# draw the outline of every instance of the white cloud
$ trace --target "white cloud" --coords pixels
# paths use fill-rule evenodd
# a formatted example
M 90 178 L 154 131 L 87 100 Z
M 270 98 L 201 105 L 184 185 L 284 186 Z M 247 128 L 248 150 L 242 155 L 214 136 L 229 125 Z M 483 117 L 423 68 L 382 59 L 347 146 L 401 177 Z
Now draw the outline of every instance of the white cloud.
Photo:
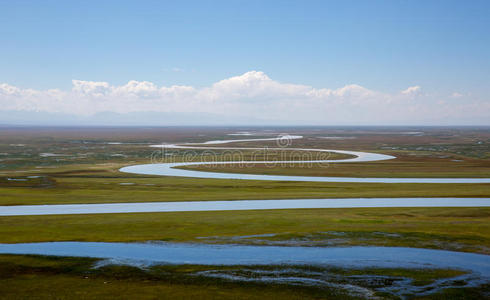
M 394 94 L 371 90 L 356 84 L 351 84 L 338 88 L 315 88 L 305 85 L 277 82 L 262 72 L 251 71 L 240 75 L 225 79 L 203 88 L 179 85 L 171 86 L 159 86 L 153 82 L 132 80 L 126 84 L 118 86 L 103 82 L 72 80 L 72 90 L 64 91 L 58 89 L 46 90 L 23 89 L 4 83 L 0 85 L 0 111 L 29 111 L 57 113 L 76 115 L 91 115 L 102 112 L 130 113 L 135 112 L 200 113 L 210 113 L 230 117 L 251 117 L 275 123 L 296 124 L 411 124 L 433 123 L 437 124 L 444 121 L 480 118 L 490 114 L 490 105 L 488 101 L 469 99 L 464 102 L 445 101 L 439 97 L 434 97 L 421 93 L 421 86 L 413 86 Z
M 409 87 L 405 90 L 401 91 L 402 94 L 407 95 L 412 95 L 420 93 L 421 89 L 421 87 L 419 86 L 412 86 L 410 87 Z
M 98 97 L 106 95 L 106 94 L 111 92 L 112 88 L 107 82 L 98 82 L 88 81 L 76 80 L 72 80 L 72 84 L 73 86 L 72 91 L 76 93 Z
M 5 83 L 1 83 L 3 84 L 0 84 L 0 95 L 6 96 L 11 95 L 17 95 L 20 93 L 20 89 L 16 87 L 9 85 Z
M 239 99 L 247 100 L 256 99 L 262 100 L 283 97 L 292 97 L 304 94 L 311 88 L 303 85 L 288 84 L 280 83 L 271 79 L 265 74 L 263 72 L 251 71 L 241 75 L 222 80 L 212 85 L 211 87 L 203 89 L 199 94 L 200 97 L 217 100 L 222 99 L 234 100 Z

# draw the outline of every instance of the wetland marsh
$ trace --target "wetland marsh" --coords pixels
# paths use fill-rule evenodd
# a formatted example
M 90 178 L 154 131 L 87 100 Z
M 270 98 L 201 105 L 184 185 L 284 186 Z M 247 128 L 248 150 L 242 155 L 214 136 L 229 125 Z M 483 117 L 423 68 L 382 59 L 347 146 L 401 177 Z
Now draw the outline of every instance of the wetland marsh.
M 489 131 L 482 129 L 425 128 L 416 130 L 402 129 L 331 129 L 289 128 L 290 135 L 304 137 L 291 139 L 283 152 L 272 149 L 284 132 L 284 128 L 272 130 L 211 128 L 207 129 L 175 128 L 69 130 L 16 128 L 1 132 L 0 191 L 0 210 L 30 209 L 33 215 L 42 211 L 35 205 L 59 205 L 59 215 L 0 216 L 0 245 L 47 242 L 107 242 L 111 243 L 160 242 L 192 243 L 196 245 L 242 245 L 265 250 L 272 246 L 281 249 L 321 249 L 335 252 L 340 247 L 410 247 L 476 253 L 486 258 L 490 251 L 490 211 L 485 206 L 490 196 L 488 152 Z M 89 291 L 79 279 L 95 273 L 94 284 L 105 281 L 132 286 L 135 290 L 146 289 L 149 281 L 154 290 L 163 290 L 186 298 L 204 287 L 210 298 L 220 298 L 211 289 L 219 289 L 225 299 L 229 290 L 239 297 L 250 295 L 244 291 L 256 290 L 258 294 L 279 297 L 286 290 L 291 298 L 350 298 L 458 297 L 462 295 L 484 295 L 488 289 L 488 279 L 466 272 L 457 266 L 440 265 L 432 270 L 433 279 L 414 285 L 426 272 L 417 267 L 409 268 L 396 259 L 392 265 L 355 267 L 321 266 L 314 263 L 302 267 L 297 264 L 257 266 L 252 263 L 227 267 L 216 265 L 204 267 L 201 262 L 190 262 L 194 266 L 153 266 L 142 271 L 132 266 L 120 266 L 117 261 L 96 262 L 96 258 L 79 258 L 78 270 L 71 263 L 77 258 L 25 256 L 19 255 L 1 255 L 2 281 L 10 287 L 34 284 L 28 274 L 36 273 L 36 282 L 47 284 L 45 278 L 60 281 L 84 294 L 105 293 L 105 288 Z M 396 178 L 443 178 L 449 181 L 460 178 L 473 178 L 475 182 L 444 183 L 356 182 L 313 182 L 242 180 L 219 178 L 192 178 L 122 173 L 119 169 L 129 165 L 144 164 L 155 157 L 156 148 L 149 147 L 163 142 L 167 144 L 189 143 L 210 149 L 167 149 L 164 156 L 158 155 L 159 163 L 192 162 L 196 165 L 184 167 L 197 171 L 304 176 Z M 351 149 L 357 152 L 368 152 L 397 158 L 381 161 L 339 163 L 354 158 L 353 152 L 330 153 L 328 165 L 300 164 L 306 157 L 289 148 L 309 148 L 305 152 L 313 158 L 318 149 Z M 223 148 L 232 146 L 223 142 L 239 131 L 248 131 L 247 140 L 234 143 L 233 147 L 255 148 L 267 145 L 269 153 L 258 154 L 244 148 L 240 160 L 261 162 L 249 166 L 229 163 L 237 159 Z M 64 205 L 83 208 L 85 204 L 123 206 L 118 214 L 97 214 L 81 210 L 75 215 L 62 214 Z M 158 202 L 181 207 L 181 212 L 146 210 L 141 202 Z M 192 211 L 192 205 L 214 206 L 214 200 L 230 206 L 231 211 Z M 351 201 L 377 202 L 376 198 L 384 198 L 386 208 L 352 207 Z M 232 210 L 252 198 L 266 205 L 259 210 Z M 297 209 L 281 209 L 272 199 L 283 199 Z M 198 165 L 198 161 L 212 161 L 217 158 L 223 162 L 219 165 Z M 327 207 L 314 202 L 321 198 L 330 198 Z M 278 163 L 272 166 L 262 162 L 272 157 Z M 34 254 L 78 255 L 82 253 L 52 253 L 48 252 Z M 191 287 L 185 293 L 178 288 L 182 283 Z M 196 270 L 189 273 L 178 271 L 174 268 Z M 136 206 L 132 213 L 123 207 Z M 159 203 L 147 203 L 149 207 L 163 205 Z M 3 292 L 7 296 L 10 290 L 4 285 Z M 35 264 L 52 265 L 39 269 Z M 432 204 L 440 207 L 419 207 Z M 219 143 L 205 143 L 218 139 Z M 13 268 L 18 271 L 6 275 Z

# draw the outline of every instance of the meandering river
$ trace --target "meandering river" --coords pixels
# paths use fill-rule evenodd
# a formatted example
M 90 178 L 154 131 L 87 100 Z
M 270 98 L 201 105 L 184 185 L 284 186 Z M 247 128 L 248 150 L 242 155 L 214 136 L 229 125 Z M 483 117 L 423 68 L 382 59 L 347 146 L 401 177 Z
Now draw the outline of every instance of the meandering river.
M 251 180 L 286 181 L 317 182 L 337 182 L 360 183 L 490 183 L 490 178 L 368 178 L 346 177 L 298 176 L 274 175 L 223 173 L 199 171 L 180 169 L 178 168 L 195 165 L 239 164 L 268 164 L 277 163 L 277 161 L 241 161 L 183 162 L 171 163 L 143 164 L 124 167 L 119 170 L 123 172 L 137 174 L 186 177 L 201 178 L 224 179 Z M 286 148 L 267 148 L 272 151 L 281 150 L 337 153 L 355 156 L 352 158 L 333 160 L 326 159 L 322 160 L 305 160 L 281 161 L 282 164 L 307 163 L 338 163 L 369 162 L 395 159 L 396 157 L 384 154 L 342 150 L 326 149 Z M 282 139 L 290 140 L 303 138 L 300 136 L 293 136 L 288 135 L 274 138 L 250 139 L 208 141 L 203 143 L 183 144 L 153 145 L 150 147 L 161 147 L 169 149 L 193 149 L 222 150 L 256 150 L 259 148 L 241 147 L 222 147 L 194 146 L 199 144 L 203 145 L 224 144 L 235 142 L 266 141 L 277 140 L 279 144 Z

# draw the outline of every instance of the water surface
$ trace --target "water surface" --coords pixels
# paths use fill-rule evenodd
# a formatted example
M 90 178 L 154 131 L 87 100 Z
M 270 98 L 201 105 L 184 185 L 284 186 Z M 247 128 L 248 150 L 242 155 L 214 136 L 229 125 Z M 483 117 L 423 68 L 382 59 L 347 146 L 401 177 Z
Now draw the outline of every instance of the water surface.
M 183 167 L 197 165 L 242 164 L 277 164 L 277 161 L 237 161 L 233 162 L 203 162 L 171 163 L 145 164 L 124 167 L 119 170 L 122 172 L 146 175 L 153 175 L 200 178 L 215 179 L 257 180 L 276 181 L 316 182 L 332 182 L 355 183 L 490 183 L 490 178 L 377 178 L 371 177 L 367 178 L 349 177 L 299 176 L 277 175 L 246 174 L 234 173 L 223 173 L 178 169 L 178 167 Z M 303 161 L 286 161 L 280 162 L 285 164 L 298 163 L 314 163 L 351 162 L 355 159 L 346 159 L 344 160 Z M 363 158 L 376 156 L 379 154 L 366 154 Z M 348 153 L 344 150 L 343 154 L 352 154 L 352 152 Z
M 490 278 L 490 259 L 488 255 L 450 251 L 400 247 L 346 247 L 338 248 L 304 247 L 255 246 L 235 245 L 217 245 L 174 243 L 109 243 L 87 242 L 49 242 L 45 243 L 0 244 L 0 253 L 92 257 L 110 259 L 120 263 L 137 264 L 191 264 L 214 265 L 276 265 L 280 264 L 309 265 L 328 265 L 348 267 L 423 268 L 446 268 L 468 270 Z
M 490 198 L 340 198 L 338 199 L 302 199 L 280 200 L 246 200 L 224 201 L 199 201 L 165 202 L 123 203 L 89 204 L 45 205 L 34 205 L 0 206 L 0 216 L 41 215 L 70 214 L 126 213 L 159 212 L 211 211 L 252 210 L 285 209 L 332 208 L 370 208 L 393 207 L 490 207 Z

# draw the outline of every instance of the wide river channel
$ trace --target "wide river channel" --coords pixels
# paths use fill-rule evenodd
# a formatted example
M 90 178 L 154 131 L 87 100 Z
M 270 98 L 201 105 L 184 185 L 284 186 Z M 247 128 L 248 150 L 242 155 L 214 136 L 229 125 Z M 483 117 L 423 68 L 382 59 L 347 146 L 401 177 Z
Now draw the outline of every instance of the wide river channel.
M 490 260 L 488 255 L 440 250 L 399 247 L 294 247 L 231 245 L 217 245 L 174 243 L 113 243 L 91 242 L 50 242 L 46 243 L 0 244 L 0 253 L 91 257 L 109 259 L 115 263 L 139 265 L 164 264 L 240 265 L 277 265 L 281 264 L 300 265 L 329 265 L 346 267 L 409 268 L 446 268 L 467 270 L 478 274 L 484 277 L 490 277 Z

